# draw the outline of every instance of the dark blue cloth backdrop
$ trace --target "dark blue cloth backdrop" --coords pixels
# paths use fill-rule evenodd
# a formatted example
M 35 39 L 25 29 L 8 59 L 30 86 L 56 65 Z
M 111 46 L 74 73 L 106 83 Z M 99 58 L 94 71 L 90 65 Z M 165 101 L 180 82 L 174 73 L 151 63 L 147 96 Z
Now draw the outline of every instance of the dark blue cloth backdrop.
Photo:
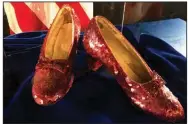
M 113 76 L 108 73 L 104 67 L 101 68 L 96 72 L 89 71 L 85 72 L 88 68 L 86 59 L 89 55 L 85 53 L 82 43 L 83 34 L 81 34 L 77 55 L 74 62 L 74 72 L 76 77 L 72 88 L 64 98 L 56 104 L 52 106 L 44 107 L 37 105 L 34 101 L 31 94 L 32 78 L 35 65 L 37 61 L 40 50 L 40 47 L 46 34 L 46 31 L 42 31 L 38 32 L 31 32 L 14 35 L 4 38 L 4 50 L 6 54 L 6 58 L 4 60 L 11 72 L 17 75 L 19 81 L 23 81 L 19 89 L 11 101 L 9 105 L 4 111 L 4 122 L 27 122 L 66 123 L 71 123 L 75 122 L 84 123 L 127 123 L 155 123 L 166 122 L 146 113 L 131 104 L 129 99 L 118 84 Z M 140 23 L 140 24 L 124 26 L 123 33 L 125 36 L 138 51 L 146 61 L 152 69 L 156 70 L 166 81 L 169 88 L 178 98 L 182 104 L 185 110 L 185 115 L 187 108 L 187 92 L 187 85 L 186 58 L 183 56 L 167 43 L 168 39 L 164 41 L 160 39 L 161 35 L 165 36 L 164 32 L 156 34 L 153 37 L 151 32 L 156 29 L 154 33 L 158 31 L 169 30 L 166 34 L 176 36 L 184 35 L 187 32 L 176 32 L 176 28 L 183 28 L 180 23 L 184 23 L 186 25 L 181 19 L 173 19 L 171 20 L 160 21 L 160 28 L 152 28 L 153 23 L 157 24 L 159 22 L 147 23 Z M 165 27 L 168 23 L 179 26 L 178 27 L 172 26 Z M 140 27 L 149 33 L 143 33 Z M 186 123 L 186 118 L 180 122 L 182 123 Z M 120 25 L 116 27 L 120 30 Z M 171 29 L 174 32 L 170 32 Z

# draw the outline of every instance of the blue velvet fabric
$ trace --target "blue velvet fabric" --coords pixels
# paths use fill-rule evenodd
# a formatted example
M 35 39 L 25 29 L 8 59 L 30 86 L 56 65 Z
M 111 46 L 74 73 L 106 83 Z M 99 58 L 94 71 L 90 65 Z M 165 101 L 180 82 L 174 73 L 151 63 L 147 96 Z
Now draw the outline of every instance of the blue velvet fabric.
M 97 72 L 88 71 L 87 73 L 85 72 L 88 68 L 86 59 L 88 55 L 83 48 L 82 41 L 83 35 L 82 33 L 79 42 L 78 53 L 75 58 L 74 69 L 73 71 L 76 77 L 72 88 L 64 98 L 55 105 L 43 107 L 36 104 L 33 99 L 31 94 L 32 78 L 35 65 L 37 61 L 40 50 L 40 47 L 46 34 L 46 31 L 41 31 L 39 32 L 31 32 L 14 35 L 4 38 L 4 48 L 7 57 L 5 59 L 8 66 L 13 73 L 17 74 L 19 80 L 23 82 L 19 89 L 11 101 L 8 107 L 4 111 L 4 116 L 5 122 L 30 122 L 32 123 L 36 122 L 40 123 L 44 122 L 49 123 L 72 123 L 76 122 L 83 123 L 160 123 L 165 122 L 149 114 L 147 114 L 132 104 L 129 99 L 118 84 L 113 76 L 106 71 L 105 67 L 100 68 Z M 176 51 L 177 47 L 173 45 L 172 40 L 175 35 L 186 39 L 186 31 L 179 31 L 176 29 L 185 28 L 186 24 L 185 22 L 179 19 L 172 19 L 163 21 L 148 23 L 141 23 L 133 25 L 124 26 L 123 33 L 125 36 L 138 51 L 152 69 L 157 71 L 166 81 L 169 88 L 178 98 L 185 110 L 185 114 L 187 114 L 187 94 L 186 96 L 187 86 L 186 57 L 181 54 L 181 51 Z M 166 35 L 173 36 L 165 39 L 161 37 Z M 179 122 L 186 123 L 186 118 Z M 166 25 L 178 25 L 176 26 L 168 26 Z M 120 30 L 120 25 L 116 27 Z M 79 71 L 81 74 L 77 75 Z

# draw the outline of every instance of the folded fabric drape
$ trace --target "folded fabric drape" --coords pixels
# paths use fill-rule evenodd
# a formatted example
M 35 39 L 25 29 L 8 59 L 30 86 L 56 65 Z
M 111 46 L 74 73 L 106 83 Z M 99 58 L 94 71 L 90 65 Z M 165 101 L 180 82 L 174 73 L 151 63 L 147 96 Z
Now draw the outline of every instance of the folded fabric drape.
M 60 8 L 64 5 L 67 4 L 69 5 L 73 8 L 80 19 L 80 22 L 83 29 L 86 28 L 90 20 L 93 16 L 93 2 L 4 2 L 4 6 L 5 12 L 7 16 L 8 22 L 10 28 L 11 34 L 15 34 L 23 32 L 35 31 L 48 30 L 52 22 Z

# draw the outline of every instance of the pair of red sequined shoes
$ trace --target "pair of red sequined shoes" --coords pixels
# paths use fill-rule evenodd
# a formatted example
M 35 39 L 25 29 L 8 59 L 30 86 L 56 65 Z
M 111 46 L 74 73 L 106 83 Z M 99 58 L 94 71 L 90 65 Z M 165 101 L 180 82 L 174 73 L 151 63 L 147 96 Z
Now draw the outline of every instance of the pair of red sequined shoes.
M 95 69 L 100 67 L 103 64 L 113 73 L 117 81 L 122 88 L 125 92 L 130 98 L 133 103 L 143 110 L 152 114 L 162 119 L 170 121 L 175 121 L 184 118 L 184 111 L 182 106 L 178 100 L 165 85 L 164 80 L 156 72 L 151 70 L 144 60 L 124 36 L 116 29 L 114 25 L 105 18 L 101 16 L 96 16 L 91 20 L 89 25 L 85 32 L 83 43 L 86 50 L 97 62 L 98 64 L 95 65 Z M 73 59 L 76 54 L 77 45 L 81 28 L 79 20 L 77 16 L 72 8 L 66 5 L 59 11 L 54 20 L 49 31 L 48 32 L 43 44 L 33 79 L 33 84 L 32 91 L 33 97 L 36 103 L 40 105 L 47 105 L 56 103 L 59 100 L 64 97 L 71 87 L 73 82 L 74 76 L 72 72 L 72 67 Z

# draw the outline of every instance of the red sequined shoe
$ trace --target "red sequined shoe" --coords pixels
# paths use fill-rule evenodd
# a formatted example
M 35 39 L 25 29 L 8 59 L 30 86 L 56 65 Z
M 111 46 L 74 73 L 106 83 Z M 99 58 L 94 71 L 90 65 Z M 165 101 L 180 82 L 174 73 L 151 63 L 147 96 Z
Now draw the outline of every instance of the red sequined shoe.
M 182 106 L 176 97 L 172 93 L 165 85 L 165 81 L 154 71 L 152 71 L 143 59 L 135 49 L 123 35 L 116 29 L 114 25 L 105 18 L 101 16 L 96 16 L 91 20 L 89 25 L 85 33 L 83 41 L 84 46 L 87 52 L 94 58 L 100 61 L 115 75 L 116 79 L 122 88 L 127 94 L 135 105 L 136 105 L 143 110 L 150 113 L 162 119 L 169 121 L 175 121 L 184 118 L 184 111 Z
M 36 103 L 40 105 L 47 105 L 56 103 L 57 101 L 63 97 L 64 97 L 71 87 L 73 82 L 74 77 L 72 71 L 72 67 L 73 59 L 76 53 L 76 49 L 80 33 L 80 28 L 81 28 L 79 19 L 78 18 L 73 9 L 67 5 L 65 5 L 60 9 L 55 18 L 49 30 L 42 46 L 41 51 L 38 62 L 35 69 L 35 73 L 33 79 L 32 95 Z

